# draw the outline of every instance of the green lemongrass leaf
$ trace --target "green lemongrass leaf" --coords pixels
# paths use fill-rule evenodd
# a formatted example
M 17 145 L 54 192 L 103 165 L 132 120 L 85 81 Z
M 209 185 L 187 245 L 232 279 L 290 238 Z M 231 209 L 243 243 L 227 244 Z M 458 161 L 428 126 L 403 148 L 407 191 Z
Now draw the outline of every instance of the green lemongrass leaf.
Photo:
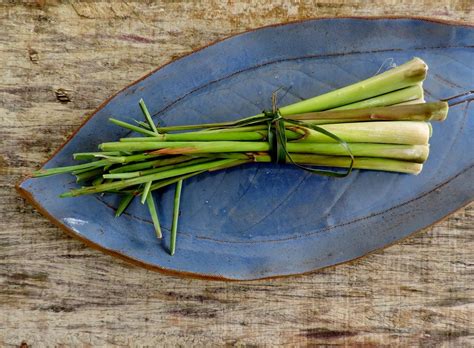
M 307 112 L 325 110 L 337 107 L 381 95 L 390 92 L 418 84 L 425 79 L 428 67 L 420 58 L 415 58 L 397 67 L 353 84 L 321 95 L 298 102 L 294 104 L 282 107 L 279 110 L 282 116 Z
M 126 129 L 149 136 L 151 137 L 156 136 L 156 133 L 128 123 L 123 121 L 118 120 L 113 118 L 109 118 L 109 121 L 114 124 Z
M 37 170 L 33 174 L 34 177 L 40 177 L 54 175 L 74 172 L 79 173 L 83 171 L 87 171 L 96 168 L 105 166 L 111 163 L 109 162 L 111 161 L 103 159 L 104 160 L 100 160 L 92 162 L 81 164 L 69 166 L 44 169 Z
M 160 224 L 157 212 L 155 205 L 154 199 L 152 194 L 148 194 L 146 197 L 146 201 L 150 214 L 154 227 L 157 238 L 161 239 L 162 237 L 161 227 Z
M 373 107 L 378 107 L 389 106 L 411 101 L 418 100 L 423 100 L 424 93 L 423 91 L 422 82 L 421 82 L 413 86 L 410 86 L 405 88 L 377 96 L 357 102 L 348 104 L 338 107 L 329 110 L 343 110 L 364 108 Z
M 383 171 L 413 174 L 417 175 L 422 171 L 423 163 L 409 162 L 410 161 L 383 158 L 363 157 L 355 157 L 353 167 L 355 169 L 359 169 Z M 299 164 L 306 165 L 326 167 L 335 167 L 348 168 L 351 162 L 350 156 L 329 156 L 309 154 L 292 153 L 291 155 L 294 161 Z M 266 154 L 259 154 L 255 156 L 255 162 L 259 162 L 268 163 L 272 161 L 270 155 Z
M 95 169 L 89 170 L 84 172 L 78 173 L 75 174 L 77 183 L 92 179 L 94 179 L 97 177 L 101 177 L 101 175 L 103 172 L 103 168 L 97 168 Z
M 188 161 L 193 158 L 189 156 L 174 156 L 172 157 L 149 161 L 134 163 L 135 164 L 124 165 L 120 167 L 110 170 L 110 173 L 117 173 L 130 172 L 145 169 L 163 166 L 180 163 Z
M 149 194 L 152 183 L 152 181 L 150 181 L 146 183 L 142 192 L 141 203 L 144 204 Z
M 236 160 L 230 159 L 224 159 L 211 162 L 197 164 L 186 167 L 168 170 L 168 171 L 152 174 L 141 177 L 134 178 L 106 183 L 92 187 L 87 187 L 71 190 L 60 195 L 60 197 L 73 197 L 81 195 L 90 194 L 113 190 L 123 189 L 128 187 L 145 183 L 149 181 L 154 181 L 166 179 L 195 172 L 206 170 L 229 163 Z
M 143 99 L 140 99 L 139 104 L 140 107 L 147 121 L 149 126 L 153 132 L 153 133 L 158 134 L 158 132 L 156 127 L 149 112 Z
M 165 133 L 153 138 L 150 137 L 140 138 L 135 137 L 131 138 L 123 138 L 119 140 L 122 142 L 135 142 L 158 141 L 223 141 L 228 140 L 249 141 L 262 140 L 267 137 L 266 131 L 238 132 L 229 132 L 207 131 L 202 131 L 200 132 L 172 133 Z
M 125 179 L 134 178 L 140 176 L 138 172 L 125 172 L 123 173 L 110 173 L 104 174 L 101 176 L 105 179 Z
M 166 166 L 139 171 L 135 172 L 115 173 L 108 174 L 104 174 L 103 177 L 109 179 L 125 179 L 143 176 L 147 175 L 161 172 L 169 170 L 174 169 L 185 167 L 201 163 L 209 162 L 213 160 L 212 158 L 196 158 L 183 163 L 174 164 Z
M 116 211 L 115 216 L 118 217 L 123 213 L 130 204 L 135 196 L 136 195 L 130 194 L 125 194 L 121 199 L 118 206 Z
M 181 195 L 183 180 L 181 180 L 177 182 L 174 199 L 173 216 L 171 231 L 170 238 L 170 255 L 174 255 L 176 247 L 176 243 L 177 231 L 179 215 L 179 209 L 180 205 Z
M 134 120 L 133 120 L 135 123 L 141 127 L 151 131 L 152 130 L 147 122 L 140 121 Z
M 72 157 L 76 160 L 90 160 L 98 158 L 101 158 L 105 156 L 120 156 L 124 153 L 120 152 L 87 152 L 83 153 L 74 153 Z
M 319 125 L 319 127 L 337 136 L 347 142 L 377 143 L 398 144 L 423 145 L 428 143 L 430 131 L 427 123 L 422 121 L 392 121 L 390 122 L 380 121 L 374 122 L 363 122 L 343 123 Z M 309 130 L 309 133 L 297 142 L 319 143 L 320 142 L 333 142 L 334 140 L 319 131 Z M 309 128 L 309 124 L 303 125 Z
M 300 120 L 313 124 L 316 122 L 326 122 L 324 121 L 343 123 L 350 123 L 362 121 L 431 121 L 442 121 L 446 118 L 449 108 L 447 102 L 430 102 L 432 103 L 409 104 L 384 107 L 376 107 L 346 110 L 334 110 L 301 114 L 292 115 L 287 117 L 287 119 Z
M 249 142 L 229 141 L 207 142 L 151 142 L 139 142 L 131 143 L 113 142 L 101 144 L 102 149 L 106 150 L 111 149 L 122 149 L 124 148 L 133 149 L 133 151 L 140 151 L 163 150 L 161 151 L 152 152 L 155 153 L 164 155 L 187 154 L 201 153 L 204 152 L 240 152 L 263 151 L 268 151 L 268 142 Z

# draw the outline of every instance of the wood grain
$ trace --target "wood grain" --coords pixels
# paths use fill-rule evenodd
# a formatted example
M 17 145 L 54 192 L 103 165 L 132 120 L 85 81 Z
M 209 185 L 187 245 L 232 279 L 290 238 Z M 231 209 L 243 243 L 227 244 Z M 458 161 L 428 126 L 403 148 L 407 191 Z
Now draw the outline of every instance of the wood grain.
M 385 0 L 369 7 L 361 0 L 313 2 L 261 0 L 257 2 L 227 1 L 177 1 L 173 2 L 113 1 L 62 2 L 61 1 L 0 1 L 0 347 L 27 345 L 33 347 L 71 346 L 280 345 L 442 346 L 459 347 L 474 346 L 474 204 L 469 206 L 413 238 L 360 260 L 310 275 L 265 281 L 230 283 L 174 278 L 138 268 L 86 247 L 54 227 L 15 193 L 14 183 L 40 165 L 103 99 L 161 64 L 217 39 L 263 25 L 318 16 L 371 15 L 419 15 L 451 20 L 474 21 L 473 1 L 445 1 Z

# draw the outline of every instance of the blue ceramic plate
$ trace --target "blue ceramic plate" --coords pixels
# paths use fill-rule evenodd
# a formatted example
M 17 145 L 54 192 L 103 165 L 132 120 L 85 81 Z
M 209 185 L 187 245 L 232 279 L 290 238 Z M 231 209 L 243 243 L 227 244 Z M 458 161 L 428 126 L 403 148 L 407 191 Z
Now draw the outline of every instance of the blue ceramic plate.
M 345 180 L 316 176 L 289 166 L 253 165 L 201 176 L 185 181 L 176 256 L 171 257 L 167 250 L 172 211 L 173 188 L 156 194 L 165 237 L 162 241 L 156 239 L 147 210 L 137 202 L 120 218 L 114 218 L 114 209 L 117 205 L 116 197 L 85 196 L 58 200 L 58 194 L 76 187 L 72 176 L 66 175 L 37 179 L 26 179 L 18 189 L 50 219 L 71 234 L 102 250 L 150 268 L 192 276 L 240 280 L 299 274 L 348 261 L 389 245 L 437 221 L 471 201 L 474 196 L 474 121 L 471 104 L 465 103 L 451 109 L 446 123 L 434 124 L 430 158 L 419 176 L 357 170 Z M 143 97 L 155 119 L 164 125 L 225 121 L 255 114 L 271 105 L 271 92 L 280 87 L 291 87 L 281 104 L 288 104 L 373 76 L 387 60 L 399 65 L 416 55 L 426 61 L 430 69 L 425 85 L 426 100 L 437 100 L 472 89 L 474 84 L 474 31 L 472 27 L 419 19 L 353 19 L 321 19 L 268 27 L 234 36 L 202 49 L 162 67 L 126 88 L 108 100 L 50 160 L 44 167 L 72 165 L 72 153 L 94 151 L 99 143 L 127 136 L 127 132 L 108 123 L 109 116 L 129 121 L 142 118 L 137 102 Z

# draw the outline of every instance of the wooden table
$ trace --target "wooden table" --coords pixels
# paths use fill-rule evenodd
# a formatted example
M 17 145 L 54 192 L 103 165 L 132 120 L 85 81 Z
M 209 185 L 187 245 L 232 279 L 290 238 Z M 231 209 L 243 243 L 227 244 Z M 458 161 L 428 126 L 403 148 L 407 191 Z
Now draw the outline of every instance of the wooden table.
M 67 236 L 41 216 L 14 191 L 14 184 L 45 160 L 105 98 L 161 64 L 217 39 L 262 25 L 318 16 L 371 15 L 417 15 L 473 22 L 474 8 L 471 1 L 437 0 L 428 2 L 387 0 L 369 8 L 360 0 L 306 3 L 266 0 L 253 4 L 235 1 L 189 1 L 162 3 L 90 1 L 82 4 L 40 0 L 27 2 L 2 1 L 0 8 L 0 346 L 48 346 L 211 345 L 278 345 L 323 344 L 327 345 L 464 346 L 474 345 L 473 319 L 474 315 L 474 204 L 462 209 L 448 219 L 399 244 L 352 263 L 304 276 L 264 281 L 229 283 L 175 278 L 139 268 L 91 249 Z

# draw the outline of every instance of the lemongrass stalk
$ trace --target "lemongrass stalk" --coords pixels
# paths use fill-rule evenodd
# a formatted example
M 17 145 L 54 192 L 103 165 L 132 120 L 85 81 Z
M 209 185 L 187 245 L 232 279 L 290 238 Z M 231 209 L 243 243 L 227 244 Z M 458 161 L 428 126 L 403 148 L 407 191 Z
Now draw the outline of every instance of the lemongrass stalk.
M 86 152 L 84 153 L 74 153 L 73 155 L 73 159 L 78 160 L 90 160 L 99 158 L 103 158 L 105 156 L 122 156 L 122 152 Z
M 89 180 L 96 177 L 101 175 L 103 172 L 103 168 L 99 168 L 95 169 L 89 170 L 88 171 L 76 174 L 76 182 L 78 183 L 84 181 Z
M 383 171 L 404 173 L 417 175 L 421 172 L 423 165 L 420 163 L 384 158 L 362 157 L 355 157 L 353 165 L 353 169 L 361 169 Z M 348 168 L 351 162 L 350 157 L 340 156 L 325 156 L 309 154 L 292 154 L 292 159 L 297 163 L 303 165 L 310 165 L 328 167 L 333 167 Z M 271 162 L 271 159 L 269 155 L 257 155 L 255 158 L 255 162 Z
M 109 118 L 110 122 L 123 128 L 143 134 L 147 136 L 156 136 L 156 133 L 138 126 L 133 125 L 123 121 L 118 120 L 113 118 Z
M 76 171 L 81 170 L 91 170 L 99 167 L 103 167 L 112 163 L 109 159 L 104 159 L 96 161 L 81 164 L 69 166 L 43 169 L 33 172 L 33 177 L 40 177 L 67 173 Z
M 363 121 L 386 121 L 403 120 L 418 121 L 425 120 L 442 121 L 446 118 L 448 111 L 448 104 L 444 102 L 429 103 L 384 107 L 365 108 L 361 109 L 316 112 L 292 115 L 286 118 L 296 120 L 301 120 L 313 124 L 322 124 L 349 123 Z M 192 132 L 176 134 L 164 134 L 157 137 L 127 138 L 120 139 L 120 141 L 127 142 L 171 141 L 232 141 L 263 140 L 267 138 L 267 125 L 256 126 L 263 129 L 262 130 L 251 132 L 228 132 L 210 131 Z M 294 140 L 302 137 L 297 133 L 287 132 L 286 136 L 290 140 Z M 291 129 L 295 129 L 291 124 L 287 124 L 287 128 Z M 367 140 L 360 140 L 364 142 Z
M 330 109 L 376 96 L 411 86 L 415 85 L 425 79 L 428 67 L 420 58 L 414 58 L 404 64 L 364 80 L 342 88 L 287 106 L 281 107 L 280 111 L 283 116 L 300 113 Z
M 232 159 L 223 159 L 210 162 L 193 165 L 186 167 L 174 169 L 141 177 L 117 181 L 110 182 L 92 187 L 84 187 L 66 192 L 60 195 L 60 197 L 73 197 L 82 195 L 122 189 L 132 186 L 147 183 L 145 182 L 152 181 L 161 180 L 205 170 L 208 170 L 214 167 L 218 167 L 236 160 Z
M 320 126 L 347 142 L 355 143 L 356 142 L 375 143 L 421 145 L 427 144 L 430 134 L 430 128 L 426 122 L 404 121 L 395 121 L 393 122 L 369 122 L 347 123 L 326 125 Z M 268 142 L 218 141 L 216 142 L 123 142 L 104 143 L 100 145 L 103 150 L 151 151 L 156 150 L 152 153 L 167 155 L 174 155 L 178 154 L 185 155 L 204 153 L 231 152 L 248 152 L 269 151 L 269 146 Z M 313 130 L 306 129 L 306 135 L 303 139 L 296 141 L 299 143 L 318 143 L 335 142 L 335 140 L 323 134 Z M 288 142 L 288 146 L 297 142 Z M 302 128 L 295 127 L 296 132 Z
M 76 165 L 43 169 L 33 172 L 33 177 L 40 177 L 61 174 L 68 173 L 72 173 L 79 174 L 91 170 L 95 168 L 104 167 L 104 168 L 113 164 L 122 163 L 126 163 L 144 161 L 156 157 L 163 156 L 160 154 L 156 154 L 142 153 L 128 156 L 110 157 L 100 160 Z
M 202 132 L 171 133 L 164 133 L 154 137 L 128 138 L 121 138 L 120 141 L 124 142 L 147 141 L 223 141 L 230 140 L 249 141 L 253 141 L 265 139 L 267 135 L 267 131 L 239 132 L 207 132 L 202 131 Z
M 353 155 L 357 157 L 375 157 L 397 159 L 419 163 L 423 163 L 428 158 L 429 152 L 429 145 L 403 145 L 385 144 L 363 143 L 349 143 L 348 145 Z M 320 143 L 304 144 L 292 143 L 286 148 L 291 155 L 301 153 L 320 155 L 337 156 L 348 156 L 347 150 L 341 144 L 329 143 Z M 230 158 L 241 161 L 242 163 L 253 160 L 259 156 L 270 156 L 268 152 L 250 152 L 248 153 L 216 153 L 200 154 L 200 156 L 208 156 L 212 158 Z
M 299 120 L 318 125 L 324 124 L 345 123 L 350 123 L 364 121 L 394 121 L 398 120 L 421 121 L 442 121 L 446 118 L 448 111 L 448 104 L 445 102 L 435 102 L 431 103 L 425 103 L 384 107 L 378 107 L 357 109 L 315 112 L 291 115 L 286 118 L 293 120 Z M 219 132 L 219 130 L 182 133 L 176 134 L 163 134 L 157 137 L 125 138 L 119 140 L 123 142 L 175 141 L 249 141 L 262 140 L 267 138 L 267 125 L 252 126 L 252 129 L 261 128 L 257 131 L 233 132 Z M 286 132 L 288 140 L 294 140 L 302 137 L 297 133 Z M 287 124 L 287 128 L 294 129 L 291 124 Z
M 175 164 L 139 171 L 132 172 L 116 173 L 104 174 L 103 177 L 107 179 L 127 179 L 161 172 L 173 169 L 185 167 L 193 165 L 212 161 L 212 158 L 198 158 L 182 163 Z
M 156 127 L 149 112 L 143 99 L 140 99 L 139 104 L 140 107 L 147 121 L 150 128 L 153 133 L 158 134 L 157 128 Z
M 426 160 L 429 154 L 429 145 L 409 145 L 387 144 L 363 143 L 347 143 L 354 157 L 375 157 L 396 159 L 422 163 Z M 297 153 L 308 153 L 324 155 L 347 156 L 347 151 L 341 144 L 333 143 L 288 143 L 287 148 L 290 154 Z
M 135 196 L 136 195 L 130 194 L 125 194 L 120 201 L 116 211 L 115 216 L 118 217 L 124 212 L 127 207 L 128 207 Z
M 202 130 L 201 132 L 218 132 L 225 133 L 230 132 L 228 133 L 237 132 L 248 132 L 264 130 L 268 128 L 268 126 L 267 125 L 259 124 L 255 125 L 247 126 L 236 127 L 224 128 L 214 128 Z
M 391 92 L 353 103 L 348 104 L 338 107 L 331 109 L 332 110 L 343 110 L 364 108 L 371 107 L 375 107 L 388 106 L 410 101 L 417 100 L 423 100 L 424 92 L 422 86 L 422 82 L 420 82 L 415 85 Z
M 162 237 L 161 227 L 160 224 L 157 211 L 156 210 L 154 199 L 152 194 L 147 194 L 146 199 L 147 204 L 154 227 L 157 238 L 161 239 Z
M 144 188 L 142 192 L 141 203 L 142 204 L 144 204 L 150 191 L 151 185 L 152 185 L 152 181 L 148 181 L 147 183 L 146 181 Z
M 183 181 L 181 180 L 177 182 L 174 199 L 173 216 L 173 217 L 170 236 L 170 255 L 174 255 L 176 247 L 177 227 L 178 226 L 179 210 L 181 197 L 182 185 Z
M 204 154 L 242 152 L 266 152 L 270 151 L 270 146 L 268 142 L 226 142 L 222 141 L 213 143 L 205 142 L 192 142 L 178 143 L 174 142 L 166 143 L 136 143 L 139 145 L 148 145 L 149 149 L 157 149 L 157 151 L 169 154 Z M 349 148 L 354 156 L 386 157 L 417 161 L 424 161 L 428 155 L 429 148 L 428 145 L 418 145 L 371 143 L 348 143 Z M 347 151 L 341 144 L 333 142 L 329 143 L 315 142 L 288 142 L 286 146 L 288 152 L 293 153 L 311 153 L 329 155 L 347 155 Z M 123 177 L 118 174 L 110 175 L 103 175 L 107 178 L 128 178 L 127 174 L 137 175 L 133 173 L 124 173 Z M 127 143 L 133 145 L 135 143 Z
M 315 112 L 288 116 L 287 119 L 300 120 L 313 124 L 321 124 L 325 122 L 346 123 L 362 121 L 398 121 L 402 120 L 417 121 L 443 121 L 447 116 L 449 107 L 446 102 L 433 102 L 429 103 L 409 104 L 384 107 L 376 107 L 356 109 Z M 148 138 L 140 138 L 143 139 L 150 139 Z
M 100 145 L 100 148 L 106 151 L 110 149 L 127 149 L 130 151 L 145 151 L 158 150 L 154 153 L 165 155 L 178 154 L 185 154 L 221 152 L 241 152 L 268 151 L 269 146 L 267 142 L 250 142 L 228 141 L 220 141 L 216 142 L 116 142 L 104 143 Z M 178 151 L 172 151 L 176 147 Z
M 122 167 L 115 168 L 109 171 L 109 173 L 120 173 L 137 171 L 145 169 L 163 166 L 180 163 L 188 161 L 192 159 L 192 157 L 186 156 L 174 156 L 172 157 L 149 161 L 135 163 L 121 166 Z
M 426 122 L 412 121 L 393 121 L 391 122 L 366 122 L 344 123 L 321 125 L 319 126 L 336 135 L 340 138 L 347 142 L 377 143 L 396 144 L 401 144 L 420 145 L 427 144 L 430 136 L 430 128 Z M 319 132 L 309 129 L 306 136 L 298 141 L 311 143 L 316 142 L 335 142 L 335 140 Z

